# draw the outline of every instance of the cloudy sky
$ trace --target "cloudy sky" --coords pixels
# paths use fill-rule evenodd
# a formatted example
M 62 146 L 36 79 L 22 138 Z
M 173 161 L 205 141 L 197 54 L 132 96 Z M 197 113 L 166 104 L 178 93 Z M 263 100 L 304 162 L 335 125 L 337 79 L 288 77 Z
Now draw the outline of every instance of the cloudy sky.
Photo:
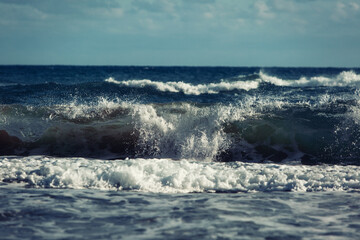
M 0 64 L 54 64 L 77 65 L 172 65 L 207 66 L 307 66 L 360 67 L 360 0 L 142 0 L 0 0 Z

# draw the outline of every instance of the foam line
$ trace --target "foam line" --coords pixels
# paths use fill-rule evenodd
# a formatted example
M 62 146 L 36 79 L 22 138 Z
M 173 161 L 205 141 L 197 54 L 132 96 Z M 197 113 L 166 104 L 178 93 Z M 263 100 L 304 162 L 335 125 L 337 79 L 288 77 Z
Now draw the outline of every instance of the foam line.
M 105 82 L 112 83 L 124 86 L 140 88 L 151 87 L 163 92 L 183 93 L 189 95 L 212 94 L 217 94 L 223 91 L 243 90 L 247 91 L 258 88 L 261 83 L 268 83 L 276 86 L 291 87 L 310 87 L 321 86 L 334 87 L 355 86 L 360 84 L 360 74 L 357 74 L 353 71 L 344 71 L 334 77 L 320 76 L 316 76 L 308 78 L 304 77 L 294 80 L 288 80 L 268 75 L 261 70 L 259 73 L 259 78 L 253 80 L 229 81 L 223 80 L 217 83 L 201 84 L 195 85 L 183 82 L 165 82 L 153 81 L 148 79 L 138 80 L 134 80 L 118 81 L 111 77 L 105 80 Z M 240 76 L 241 79 L 247 79 L 243 76 Z
M 52 158 L 41 156 L 32 157 L 0 157 L 0 181 L 13 181 L 26 182 L 31 186 L 42 188 L 68 188 L 83 189 L 90 188 L 108 190 L 134 190 L 148 192 L 175 193 L 190 192 L 207 192 L 215 191 L 219 192 L 280 191 L 296 191 L 300 192 L 311 191 L 331 191 L 360 190 L 360 167 L 352 166 L 330 166 L 326 165 L 318 166 L 287 165 L 243 163 L 238 162 L 229 164 L 225 163 L 215 163 L 193 162 L 187 160 L 175 161 L 168 159 L 134 159 L 114 161 L 104 161 L 81 158 Z
M 282 79 L 272 76 L 270 76 L 265 73 L 260 71 L 259 75 L 262 82 L 270 83 L 277 86 L 298 87 L 314 87 L 318 86 L 337 87 L 351 86 L 355 86 L 360 83 L 360 74 L 357 74 L 353 71 L 344 71 L 337 75 L 333 77 L 323 76 L 316 76 L 308 78 L 302 77 L 296 80 L 286 80 Z
M 172 92 L 177 93 L 181 92 L 188 95 L 212 94 L 216 94 L 222 91 L 243 90 L 249 91 L 249 90 L 258 88 L 258 81 L 245 81 L 225 82 L 205 84 L 191 85 L 193 84 L 182 82 L 165 82 L 167 83 L 162 82 L 154 81 L 146 79 L 140 80 L 136 80 L 118 81 L 111 77 L 105 80 L 105 81 L 109 83 L 113 83 L 125 86 L 141 88 L 146 87 L 152 87 L 160 91 L 165 92 Z

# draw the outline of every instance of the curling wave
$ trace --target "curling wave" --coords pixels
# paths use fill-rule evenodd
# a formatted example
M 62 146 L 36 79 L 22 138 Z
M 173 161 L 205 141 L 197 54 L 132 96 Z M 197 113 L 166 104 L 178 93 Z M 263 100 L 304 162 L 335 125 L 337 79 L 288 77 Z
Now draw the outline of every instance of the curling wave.
M 183 102 L 163 104 L 146 104 L 123 101 L 119 99 L 111 100 L 101 98 L 89 104 L 74 102 L 58 105 L 46 106 L 1 105 L 0 155 L 46 155 L 68 157 L 77 156 L 108 159 L 132 157 L 151 158 L 193 159 L 204 161 L 285 162 L 301 162 L 305 164 L 331 163 L 360 164 L 358 157 L 360 153 L 359 143 L 360 117 L 360 95 L 357 90 L 352 96 L 335 96 L 327 94 L 319 95 L 307 101 L 275 96 L 248 96 L 228 104 L 199 104 Z

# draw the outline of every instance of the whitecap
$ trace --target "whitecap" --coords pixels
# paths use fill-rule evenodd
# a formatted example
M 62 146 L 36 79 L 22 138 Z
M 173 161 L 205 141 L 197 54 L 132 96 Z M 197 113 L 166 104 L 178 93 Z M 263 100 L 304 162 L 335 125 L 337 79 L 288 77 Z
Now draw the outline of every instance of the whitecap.
M 157 91 L 178 93 L 181 92 L 188 95 L 212 94 L 216 94 L 222 91 L 243 90 L 247 91 L 258 88 L 259 82 L 257 81 L 243 81 L 227 82 L 223 81 L 218 83 L 214 83 L 193 85 L 194 84 L 186 83 L 181 81 L 177 82 L 164 82 L 154 81 L 147 79 L 140 80 L 136 80 L 118 81 L 111 77 L 107 79 L 106 78 L 105 82 L 118 84 L 124 86 L 141 88 L 148 87 L 152 87 L 158 90 Z
M 169 159 L 133 159 L 113 161 L 95 160 L 80 158 L 58 158 L 39 156 L 31 157 L 0 157 L 0 181 L 26 182 L 31 186 L 41 188 L 65 188 L 84 189 L 89 188 L 107 190 L 133 190 L 147 192 L 174 193 L 199 192 L 233 192 L 294 191 L 298 192 L 315 191 L 337 191 L 360 190 L 360 167 L 354 166 L 326 165 L 312 166 L 245 163 L 238 162 L 230 163 L 212 163 L 184 160 L 176 161 Z

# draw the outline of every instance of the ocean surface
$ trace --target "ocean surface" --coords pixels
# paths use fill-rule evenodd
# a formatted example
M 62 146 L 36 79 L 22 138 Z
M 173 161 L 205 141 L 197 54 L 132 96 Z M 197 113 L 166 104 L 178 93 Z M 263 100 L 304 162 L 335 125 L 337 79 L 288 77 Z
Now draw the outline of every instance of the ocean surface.
M 249 67 L 176 67 L 58 66 L 0 66 L 0 239 L 360 239 L 360 68 L 271 68 Z

